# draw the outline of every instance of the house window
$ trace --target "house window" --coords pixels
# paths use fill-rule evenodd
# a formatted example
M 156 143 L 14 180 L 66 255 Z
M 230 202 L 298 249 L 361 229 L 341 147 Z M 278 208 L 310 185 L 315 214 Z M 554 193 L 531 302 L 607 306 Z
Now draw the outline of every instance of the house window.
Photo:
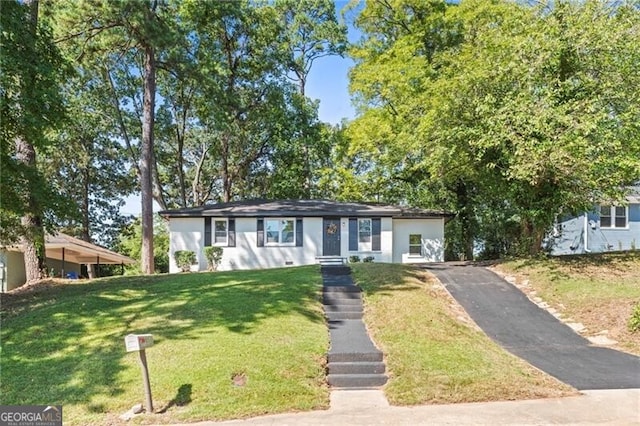
M 227 244 L 227 220 L 215 220 L 214 225 L 214 244 Z
M 295 245 L 295 219 L 266 219 L 265 221 L 266 245 Z
M 626 206 L 600 206 L 600 224 L 601 228 L 627 228 L 628 222 L 628 210 Z
M 409 237 L 409 254 L 411 255 L 422 256 L 422 241 L 421 234 L 410 234 Z
M 371 219 L 358 219 L 358 251 L 372 251 L 372 223 Z

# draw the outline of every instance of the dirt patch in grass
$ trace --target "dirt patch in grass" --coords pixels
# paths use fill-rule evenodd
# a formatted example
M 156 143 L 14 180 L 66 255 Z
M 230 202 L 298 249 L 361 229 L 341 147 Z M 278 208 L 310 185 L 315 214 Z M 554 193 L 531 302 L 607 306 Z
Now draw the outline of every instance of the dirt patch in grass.
M 497 264 L 492 267 L 494 271 L 507 278 L 523 290 L 529 298 L 543 307 L 548 307 L 561 320 L 570 324 L 581 324 L 584 328 L 576 330 L 583 336 L 601 344 L 638 355 L 640 355 L 640 332 L 631 333 L 628 328 L 628 323 L 635 306 L 640 302 L 640 253 L 624 253 L 542 259 L 509 261 Z

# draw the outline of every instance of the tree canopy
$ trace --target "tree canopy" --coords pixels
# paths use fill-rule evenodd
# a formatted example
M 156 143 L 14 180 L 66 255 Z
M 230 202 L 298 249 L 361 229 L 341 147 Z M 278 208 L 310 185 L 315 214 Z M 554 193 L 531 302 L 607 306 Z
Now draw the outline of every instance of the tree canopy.
M 351 73 L 351 87 L 362 114 L 346 129 L 351 141 L 349 153 L 368 159 L 368 170 L 375 170 L 376 178 L 386 178 L 385 188 L 396 188 L 395 194 L 412 203 L 445 206 L 458 212 L 457 247 L 449 249 L 470 256 L 475 241 L 483 241 L 486 249 L 498 252 L 534 253 L 540 250 L 542 238 L 558 215 L 590 210 L 598 200 L 621 200 L 622 188 L 640 178 L 640 110 L 637 66 L 640 62 L 640 13 L 635 3 L 561 2 L 533 6 L 512 2 L 469 0 L 455 5 L 440 1 L 369 1 L 355 22 L 365 36 L 350 52 L 358 63 Z

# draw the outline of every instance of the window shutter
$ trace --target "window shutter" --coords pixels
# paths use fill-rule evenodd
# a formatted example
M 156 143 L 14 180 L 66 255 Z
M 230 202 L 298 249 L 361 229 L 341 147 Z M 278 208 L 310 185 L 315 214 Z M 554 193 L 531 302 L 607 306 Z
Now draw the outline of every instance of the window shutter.
M 229 218 L 228 221 L 228 246 L 231 247 L 235 247 L 236 245 L 235 223 L 235 219 Z
M 372 221 L 372 251 L 381 251 L 381 218 L 373 218 Z
M 358 251 L 358 222 L 356 218 L 349 218 L 349 251 Z
M 211 217 L 205 217 L 204 220 L 204 247 L 211 246 L 212 236 L 212 222 Z
M 257 220 L 257 246 L 259 247 L 263 247 L 264 245 L 264 219 L 260 218 L 258 219 Z
M 301 247 L 303 246 L 303 219 L 301 218 L 296 218 L 296 246 Z

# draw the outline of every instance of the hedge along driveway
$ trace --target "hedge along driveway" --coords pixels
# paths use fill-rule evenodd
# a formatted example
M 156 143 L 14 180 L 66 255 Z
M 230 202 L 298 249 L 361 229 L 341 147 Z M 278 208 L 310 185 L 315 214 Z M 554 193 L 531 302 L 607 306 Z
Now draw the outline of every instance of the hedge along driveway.
M 144 277 L 123 277 L 45 287 L 20 295 L 2 295 L 2 322 L 1 392 L 3 404 L 60 404 L 64 406 L 65 424 L 103 424 L 116 421 L 116 417 L 143 399 L 140 371 L 136 354 L 124 352 L 124 336 L 129 333 L 153 333 L 156 344 L 147 351 L 155 409 L 164 413 L 145 417 L 147 422 L 188 421 L 235 418 L 271 413 L 324 408 L 328 407 L 328 390 L 325 384 L 323 362 L 328 346 L 328 337 L 319 297 L 321 278 L 316 266 L 272 270 L 182 274 Z

